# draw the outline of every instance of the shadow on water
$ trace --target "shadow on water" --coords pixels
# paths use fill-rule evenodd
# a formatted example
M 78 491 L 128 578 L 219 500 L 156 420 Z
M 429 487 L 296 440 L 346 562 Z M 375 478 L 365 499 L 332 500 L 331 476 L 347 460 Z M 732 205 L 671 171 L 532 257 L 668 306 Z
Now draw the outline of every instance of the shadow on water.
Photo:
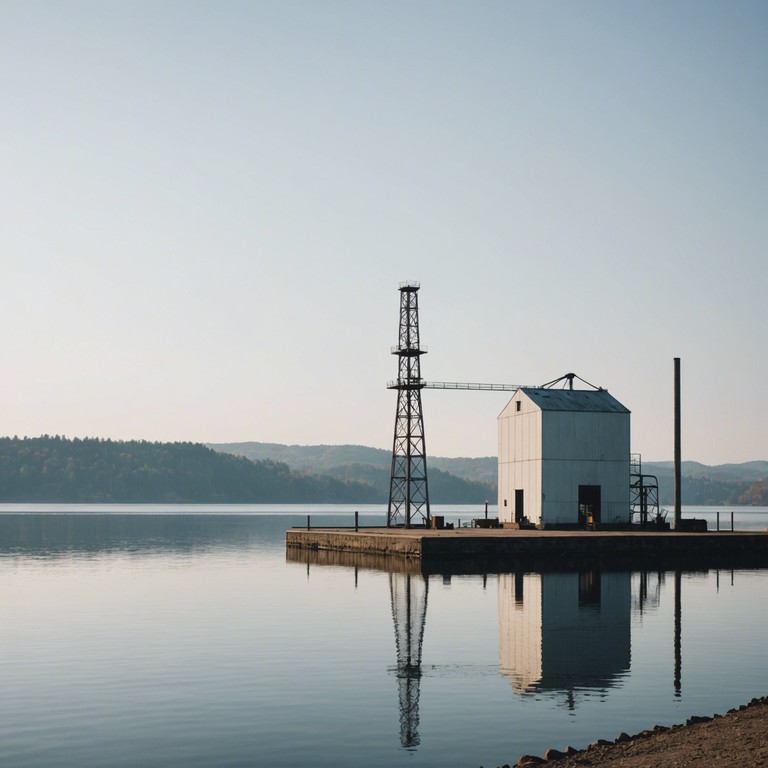
M 608 690 L 618 685 L 630 671 L 632 617 L 658 610 L 662 588 L 670 576 L 674 586 L 673 668 L 669 670 L 675 698 L 681 697 L 683 680 L 682 575 L 716 570 L 718 586 L 721 570 L 705 567 L 694 559 L 687 560 L 684 567 L 657 562 L 653 567 L 582 558 L 558 561 L 555 566 L 540 559 L 521 561 L 502 570 L 480 572 L 485 587 L 491 574 L 497 578 L 498 593 L 499 673 L 510 681 L 513 690 L 519 694 L 551 695 L 562 700 L 569 709 L 576 709 L 580 697 L 592 695 L 605 696 Z M 354 569 L 356 585 L 359 569 L 388 571 L 397 663 L 393 670 L 397 679 L 401 746 L 412 751 L 421 743 L 418 731 L 422 654 L 430 580 L 436 574 L 423 572 L 420 560 L 369 554 L 288 549 L 287 561 L 306 565 L 308 574 L 312 566 Z M 453 574 L 444 567 L 439 574 L 448 584 Z

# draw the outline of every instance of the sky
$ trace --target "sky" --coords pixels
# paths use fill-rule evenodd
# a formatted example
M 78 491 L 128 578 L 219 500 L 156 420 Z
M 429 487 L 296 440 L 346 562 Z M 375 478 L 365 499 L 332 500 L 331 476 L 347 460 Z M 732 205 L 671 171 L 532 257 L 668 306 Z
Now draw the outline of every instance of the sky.
M 756 2 L 566 0 L 322 2 L 0 0 L 0 315 L 1 319 L 0 434 L 212 442 L 392 445 L 397 394 L 385 385 L 396 377 L 400 282 L 418 280 L 424 379 L 538 385 L 570 372 L 607 389 L 632 411 L 632 449 L 649 461 L 673 457 L 673 358 L 682 358 L 682 458 L 712 464 L 768 459 L 766 320 L 768 276 L 768 3 Z M 436 456 L 488 456 L 497 454 L 496 420 L 510 393 L 423 391 L 426 450 Z

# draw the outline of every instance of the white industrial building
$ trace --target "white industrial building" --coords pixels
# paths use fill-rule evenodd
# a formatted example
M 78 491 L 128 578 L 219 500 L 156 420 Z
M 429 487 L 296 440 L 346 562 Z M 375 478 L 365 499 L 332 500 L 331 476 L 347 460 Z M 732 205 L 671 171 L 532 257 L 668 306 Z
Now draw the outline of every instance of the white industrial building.
M 630 522 L 630 411 L 605 390 L 523 388 L 518 390 L 498 417 L 498 506 L 500 522 L 529 522 L 541 527 L 582 527 L 625 524 Z

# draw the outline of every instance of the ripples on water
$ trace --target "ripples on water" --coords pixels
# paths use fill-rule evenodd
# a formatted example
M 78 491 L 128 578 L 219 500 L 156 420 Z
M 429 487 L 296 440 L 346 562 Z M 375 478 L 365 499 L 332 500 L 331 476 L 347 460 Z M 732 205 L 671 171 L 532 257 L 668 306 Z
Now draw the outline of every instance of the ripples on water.
M 768 691 L 763 641 L 768 625 L 764 611 L 768 570 L 630 572 L 590 568 L 569 572 L 546 571 L 424 578 L 414 569 L 382 570 L 379 564 L 328 564 L 286 561 L 285 528 L 305 523 L 308 511 L 319 524 L 349 524 L 354 507 L 335 517 L 332 507 L 11 507 L 0 507 L 0 686 L 0 764 L 11 766 L 398 766 L 475 766 L 508 763 L 524 752 L 542 753 L 547 746 L 582 746 L 591 740 L 722 711 Z M 736 528 L 768 528 L 768 509 L 737 511 Z M 360 508 L 366 525 L 382 521 L 381 507 Z M 450 520 L 477 515 L 471 508 L 438 510 Z M 696 516 L 712 516 L 714 508 L 696 510 Z

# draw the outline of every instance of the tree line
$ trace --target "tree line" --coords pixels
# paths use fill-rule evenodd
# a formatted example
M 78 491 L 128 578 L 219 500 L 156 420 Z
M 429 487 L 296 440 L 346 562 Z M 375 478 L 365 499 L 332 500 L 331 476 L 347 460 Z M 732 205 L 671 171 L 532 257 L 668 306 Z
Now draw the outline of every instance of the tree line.
M 201 444 L 186 442 L 119 441 L 99 438 L 69 438 L 45 435 L 36 438 L 0 437 L 0 502 L 83 503 L 387 503 L 389 487 L 388 471 L 366 467 L 346 467 L 324 475 L 293 469 L 283 462 L 268 460 L 254 460 L 213 450 Z M 432 503 L 482 503 L 486 498 L 494 499 L 487 486 L 435 470 L 429 474 Z
M 143 503 L 260 503 L 279 502 L 306 503 L 362 503 L 378 501 L 375 489 L 363 483 L 350 482 L 293 471 L 284 463 L 269 461 L 253 461 L 240 457 L 218 453 L 200 444 L 185 442 L 116 441 L 96 438 L 74 439 L 45 435 L 37 438 L 0 437 L 0 502 L 96 503 L 122 502 Z

